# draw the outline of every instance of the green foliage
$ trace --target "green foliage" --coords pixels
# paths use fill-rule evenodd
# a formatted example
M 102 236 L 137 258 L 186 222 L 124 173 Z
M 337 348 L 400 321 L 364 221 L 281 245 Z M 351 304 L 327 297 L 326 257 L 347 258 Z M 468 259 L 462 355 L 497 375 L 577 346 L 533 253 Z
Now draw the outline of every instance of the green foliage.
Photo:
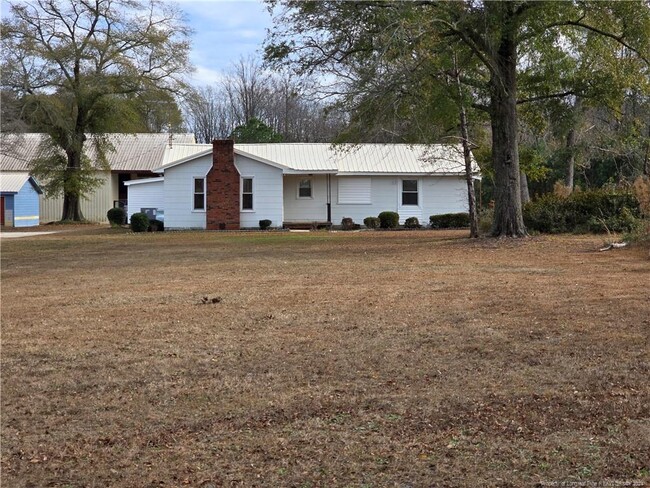
M 561 138 L 571 126 L 571 106 L 576 97 L 590 98 L 616 107 L 630 88 L 648 83 L 647 69 L 650 44 L 650 9 L 642 2 L 591 1 L 540 2 L 526 1 L 460 2 L 366 2 L 266 0 L 282 12 L 267 39 L 265 54 L 268 61 L 288 66 L 300 74 L 318 73 L 338 78 L 337 103 L 350 113 L 350 126 L 345 136 L 356 142 L 438 142 L 457 135 L 459 106 L 470 110 L 469 120 L 488 119 L 492 130 L 492 165 L 496 221 L 493 229 L 496 234 L 518 236 L 526 233 L 521 217 L 521 197 L 512 181 L 520 174 L 519 161 L 532 182 L 546 178 L 546 155 L 529 149 L 519 157 L 520 134 L 509 132 L 511 125 L 506 121 L 516 119 L 521 107 L 528 106 L 527 113 L 521 113 L 533 133 L 525 143 L 532 146 L 559 119 L 540 112 L 537 107 L 547 100 L 563 100 L 555 107 L 562 116 Z M 462 84 L 460 88 L 449 81 L 456 79 Z
M 562 197 L 552 194 L 545 195 L 529 203 L 524 206 L 524 221 L 529 229 L 545 233 L 582 232 L 604 232 L 608 230 L 612 232 L 626 232 L 634 230 L 640 216 L 639 203 L 634 194 L 629 192 L 598 189 L 597 190 L 577 191 L 566 197 Z
M 261 230 L 265 230 L 269 228 L 272 224 L 272 221 L 268 219 L 264 219 L 259 221 L 259 227 Z
M 341 226 L 343 230 L 355 230 L 360 228 L 359 224 L 354 223 L 353 219 L 348 217 L 344 217 L 341 222 Z
M 149 229 L 150 221 L 148 215 L 139 211 L 138 213 L 134 213 L 131 217 L 130 225 L 132 232 L 147 232 Z
M 430 227 L 434 229 L 463 228 L 469 227 L 470 223 L 469 213 L 450 213 L 448 214 L 430 215 L 429 221 Z
M 147 229 L 150 232 L 164 231 L 164 222 L 156 219 L 153 219 L 149 221 L 149 225 Z
M 239 143 L 276 143 L 282 141 L 282 135 L 277 133 L 270 127 L 260 120 L 256 118 L 251 118 L 246 124 L 238 126 L 234 129 L 231 135 L 232 139 Z
M 494 211 L 492 208 L 488 208 L 483 210 L 479 213 L 478 222 L 479 232 L 484 235 L 488 234 L 491 230 L 493 220 L 494 216 Z
M 366 217 L 363 222 L 364 222 L 365 227 L 369 229 L 375 229 L 379 227 L 380 225 L 380 221 L 378 217 L 374 217 L 370 216 L 372 217 Z
M 126 213 L 123 208 L 116 207 L 110 209 L 107 213 L 107 218 L 111 226 L 119 226 L 125 223 Z
M 420 228 L 422 227 L 417 217 L 410 217 L 405 220 L 404 227 L 408 229 L 415 229 Z
M 162 2 L 79 2 L 75 0 L 60 0 L 56 2 L 17 2 L 10 5 L 8 14 L 2 22 L 2 88 L 13 91 L 22 103 L 22 115 L 33 131 L 47 133 L 51 147 L 32 163 L 32 170 L 45 184 L 45 189 L 51 195 L 64 195 L 64 219 L 79 220 L 83 218 L 79 205 L 80 199 L 101 184 L 92 171 L 108 169 L 106 155 L 111 149 L 105 134 L 139 129 L 134 114 L 138 113 L 145 126 L 161 126 L 160 118 L 166 118 L 173 125 L 173 108 L 166 112 L 158 102 L 174 100 L 170 93 L 187 85 L 181 76 L 191 71 L 189 59 L 189 29 L 184 23 L 182 13 L 176 6 Z M 85 150 L 88 142 L 93 145 L 95 161 L 90 162 Z M 144 101 L 150 107 L 160 105 L 159 109 L 141 110 Z M 153 117 L 151 112 L 164 113 L 161 117 Z
M 380 223 L 380 228 L 386 229 L 397 228 L 399 225 L 399 215 L 397 212 L 389 211 L 382 211 L 378 216 Z

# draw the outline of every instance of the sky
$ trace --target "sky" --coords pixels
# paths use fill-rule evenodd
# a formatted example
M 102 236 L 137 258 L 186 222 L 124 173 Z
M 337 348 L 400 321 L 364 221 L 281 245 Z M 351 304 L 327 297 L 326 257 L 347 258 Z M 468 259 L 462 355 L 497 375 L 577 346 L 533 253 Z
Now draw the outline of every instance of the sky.
M 194 85 L 207 85 L 216 83 L 229 68 L 231 64 L 237 62 L 240 58 L 255 55 L 261 58 L 261 46 L 271 25 L 271 16 L 262 2 L 258 0 L 177 0 L 176 2 L 186 15 L 188 23 L 195 32 L 192 38 L 191 60 L 196 68 L 191 80 Z M 7 0 L 1 0 L 1 8 L 2 18 L 7 15 L 9 8 Z
M 187 16 L 188 23 L 193 29 L 191 60 L 196 68 L 192 81 L 196 85 L 206 85 L 215 83 L 230 66 L 242 57 L 255 56 L 261 57 L 261 47 L 271 23 L 271 16 L 262 1 L 250 0 L 231 1 L 227 0 L 183 0 L 176 2 Z

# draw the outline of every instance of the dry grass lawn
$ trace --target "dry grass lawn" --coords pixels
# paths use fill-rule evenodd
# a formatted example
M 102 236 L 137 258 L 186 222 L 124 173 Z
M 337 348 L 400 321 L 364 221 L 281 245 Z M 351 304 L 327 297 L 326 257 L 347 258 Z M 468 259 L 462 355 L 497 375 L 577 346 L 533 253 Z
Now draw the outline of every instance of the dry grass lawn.
M 2 242 L 2 487 L 218 487 L 222 486 L 319 487 L 497 487 L 550 486 L 561 481 L 622 483 L 614 486 L 650 485 L 650 261 L 646 250 L 630 248 L 599 253 L 602 237 L 564 236 L 505 241 L 463 239 L 465 232 L 436 232 L 268 234 L 166 233 L 136 235 L 117 230 L 84 227 L 71 232 Z

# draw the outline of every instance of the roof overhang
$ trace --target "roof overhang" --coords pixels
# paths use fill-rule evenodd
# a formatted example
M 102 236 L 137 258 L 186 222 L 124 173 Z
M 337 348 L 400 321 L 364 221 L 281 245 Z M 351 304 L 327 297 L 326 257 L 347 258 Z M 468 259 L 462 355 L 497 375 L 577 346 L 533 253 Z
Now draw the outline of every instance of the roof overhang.
M 146 178 L 127 181 L 126 180 L 123 184 L 126 186 L 138 185 L 142 184 L 155 183 L 164 181 L 164 177 L 156 177 L 154 178 Z
M 464 173 L 448 172 L 337 172 L 335 176 L 388 176 L 386 177 L 395 176 L 409 176 L 416 177 L 433 176 L 456 177 L 465 177 Z
M 165 170 L 178 166 L 199 158 L 207 156 L 212 154 L 212 148 L 210 148 L 170 163 L 166 165 L 153 169 L 152 172 L 157 173 L 164 173 Z

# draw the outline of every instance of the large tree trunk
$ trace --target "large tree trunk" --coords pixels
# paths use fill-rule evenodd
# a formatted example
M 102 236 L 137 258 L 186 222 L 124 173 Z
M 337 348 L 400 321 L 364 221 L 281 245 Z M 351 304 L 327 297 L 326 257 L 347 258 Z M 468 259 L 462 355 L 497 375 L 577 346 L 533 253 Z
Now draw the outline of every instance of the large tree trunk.
M 83 221 L 84 219 L 80 205 L 81 201 L 79 183 L 79 176 L 81 169 L 81 160 L 83 152 L 83 143 L 86 137 L 83 133 L 75 135 L 75 140 L 66 151 L 68 163 L 66 170 L 64 186 L 64 196 L 62 220 L 67 221 Z
M 495 199 L 494 218 L 491 232 L 493 236 L 503 236 L 518 237 L 525 236 L 526 232 L 523 220 L 521 198 L 520 171 L 518 155 L 516 98 L 517 94 L 516 73 L 517 53 L 514 28 L 504 29 L 498 49 L 494 54 L 495 67 L 490 82 L 491 101 L 492 155 L 495 174 Z M 505 8 L 512 8 L 509 4 L 503 4 Z
M 84 221 L 83 215 L 81 211 L 80 204 L 80 199 L 78 195 L 71 193 L 65 193 L 64 196 L 63 209 L 62 220 L 71 221 Z

